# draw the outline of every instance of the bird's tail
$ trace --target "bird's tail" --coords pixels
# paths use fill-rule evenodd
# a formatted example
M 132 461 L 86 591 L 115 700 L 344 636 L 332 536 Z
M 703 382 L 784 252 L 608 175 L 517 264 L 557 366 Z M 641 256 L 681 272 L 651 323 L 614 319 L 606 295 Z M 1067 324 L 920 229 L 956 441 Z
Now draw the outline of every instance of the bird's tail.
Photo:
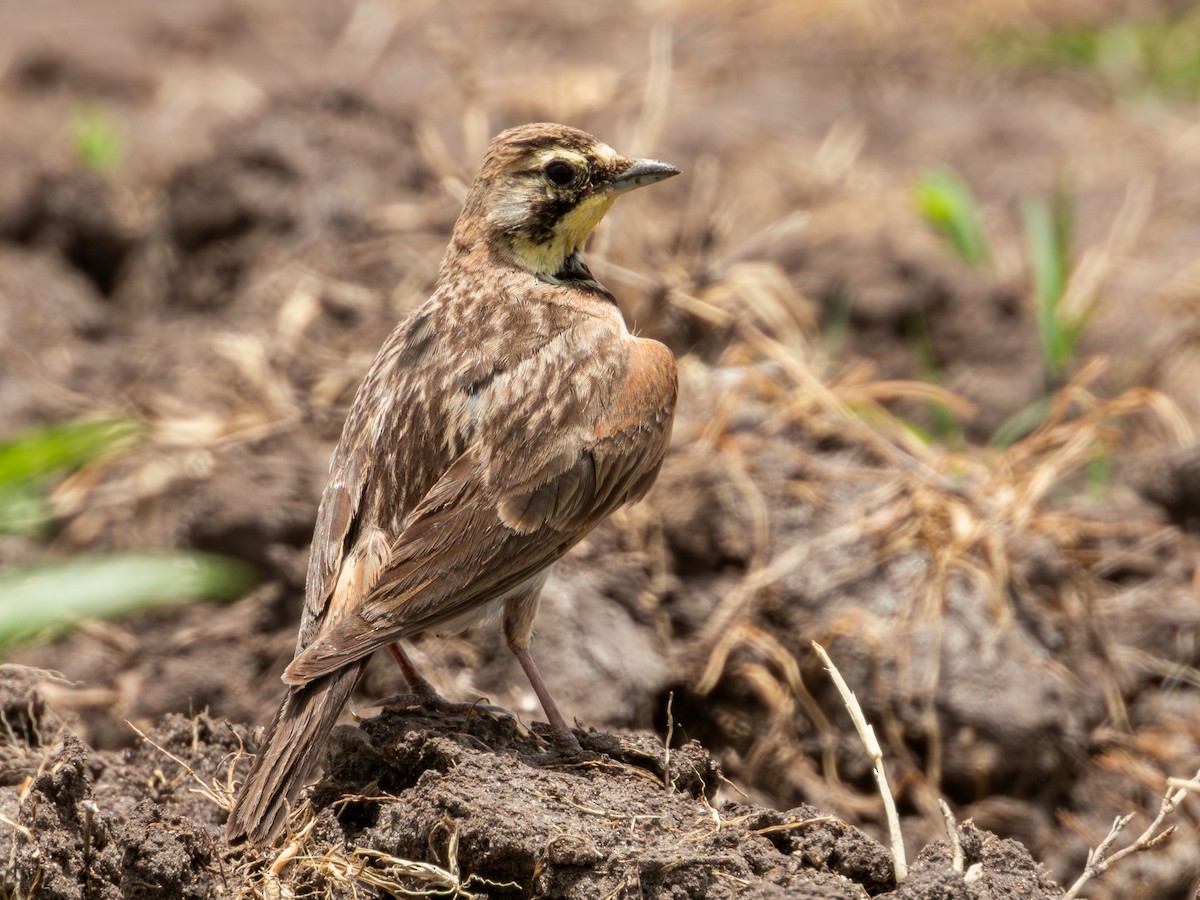
M 340 713 L 366 667 L 365 659 L 306 684 L 290 688 L 232 808 L 226 827 L 227 838 L 232 843 L 247 839 L 254 844 L 267 844 L 278 835 L 286 823 L 289 808 L 320 758 L 320 752 Z

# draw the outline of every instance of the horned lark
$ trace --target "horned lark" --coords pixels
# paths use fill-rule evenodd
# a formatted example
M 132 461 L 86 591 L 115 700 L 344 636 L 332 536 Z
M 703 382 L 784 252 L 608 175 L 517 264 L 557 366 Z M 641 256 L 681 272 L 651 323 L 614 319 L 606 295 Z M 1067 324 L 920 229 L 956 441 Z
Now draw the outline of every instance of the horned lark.
M 549 568 L 614 509 L 645 494 L 659 471 L 672 427 L 677 387 L 675 360 L 665 345 L 630 335 L 612 294 L 593 277 L 581 255 L 584 242 L 620 194 L 679 173 L 666 162 L 625 158 L 589 134 L 556 124 L 531 124 L 505 131 L 493 140 L 455 228 L 432 297 L 394 329 L 361 385 L 332 458 L 311 547 L 305 604 L 294 658 L 282 676 L 289 690 L 231 812 L 226 829 L 230 840 L 271 841 L 283 827 L 288 811 L 374 650 L 389 646 L 418 697 L 438 701 L 396 642 L 424 632 L 452 633 L 501 615 L 507 642 L 531 682 L 562 748 L 578 746 L 530 655 L 532 626 Z

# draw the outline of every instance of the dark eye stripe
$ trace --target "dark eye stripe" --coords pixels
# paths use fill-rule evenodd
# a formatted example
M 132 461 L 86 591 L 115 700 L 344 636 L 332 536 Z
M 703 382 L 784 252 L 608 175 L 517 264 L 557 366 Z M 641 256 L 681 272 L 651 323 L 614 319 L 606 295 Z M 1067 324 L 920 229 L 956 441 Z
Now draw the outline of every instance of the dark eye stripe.
M 534 207 L 528 220 L 520 229 L 520 233 L 532 243 L 538 244 L 545 243 L 553 238 L 555 227 L 559 221 L 577 205 L 578 197 L 559 197 L 542 201 Z

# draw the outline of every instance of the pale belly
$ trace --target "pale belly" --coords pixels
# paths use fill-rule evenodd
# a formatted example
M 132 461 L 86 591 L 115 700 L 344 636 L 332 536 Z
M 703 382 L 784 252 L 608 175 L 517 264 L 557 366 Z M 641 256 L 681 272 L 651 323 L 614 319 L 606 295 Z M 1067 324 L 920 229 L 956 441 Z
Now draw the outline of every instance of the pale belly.
M 554 566 L 552 564 L 508 591 L 485 604 L 474 608 L 443 623 L 434 633 L 441 636 L 458 634 L 470 628 L 484 625 L 493 621 L 503 613 L 505 605 L 509 600 L 525 597 L 540 592 Z

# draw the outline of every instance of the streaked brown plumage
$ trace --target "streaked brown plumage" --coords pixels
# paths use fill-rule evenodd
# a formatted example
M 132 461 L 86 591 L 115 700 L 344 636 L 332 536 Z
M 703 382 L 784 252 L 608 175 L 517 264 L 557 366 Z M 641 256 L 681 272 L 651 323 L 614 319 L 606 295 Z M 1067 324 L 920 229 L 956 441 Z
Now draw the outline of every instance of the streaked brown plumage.
M 283 674 L 289 691 L 235 803 L 226 828 L 230 840 L 270 841 L 284 827 L 288 808 L 318 759 L 319 751 L 374 650 L 423 632 L 451 633 L 502 613 L 506 637 L 538 695 L 562 747 L 576 744 L 528 652 L 539 595 L 550 566 L 614 509 L 643 495 L 656 477 L 669 439 L 676 396 L 675 360 L 664 345 L 630 335 L 612 295 L 593 279 L 581 256 L 582 245 L 619 193 L 678 173 L 660 161 L 625 159 L 587 133 L 560 125 L 534 124 L 507 130 L 493 140 L 456 226 L 432 297 L 393 330 L 360 388 L 331 462 L 311 549 L 305 605 L 294 659 Z M 424 687 L 396 644 L 394 652 L 417 691 Z

